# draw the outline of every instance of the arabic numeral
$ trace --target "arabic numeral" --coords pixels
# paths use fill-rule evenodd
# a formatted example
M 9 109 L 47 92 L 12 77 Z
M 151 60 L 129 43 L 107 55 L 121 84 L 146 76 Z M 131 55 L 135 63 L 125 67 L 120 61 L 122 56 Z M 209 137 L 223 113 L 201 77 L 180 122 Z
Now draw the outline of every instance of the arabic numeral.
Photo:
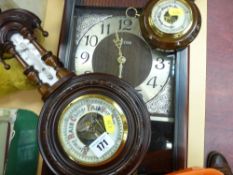
M 101 27 L 101 34 L 104 34 L 106 31 L 107 36 L 110 32 L 110 24 L 104 25 L 106 24 L 102 24 Z
M 158 63 L 155 65 L 155 68 L 161 70 L 165 68 L 164 59 L 159 57 L 156 59 Z
M 84 51 L 81 55 L 81 59 L 83 60 L 82 64 L 84 64 L 88 61 L 90 57 L 89 53 L 85 51 L 85 53 Z
M 102 143 L 99 143 L 97 146 L 97 147 L 101 152 L 104 148 L 103 146 Z
M 98 37 L 95 35 L 89 36 L 91 35 L 87 35 L 86 37 L 85 35 L 86 41 L 86 46 L 91 45 L 89 46 L 95 47 L 98 43 Z
M 119 22 L 119 30 L 131 30 L 132 29 L 132 25 L 133 23 L 131 19 L 120 19 Z
M 152 86 L 154 89 L 157 85 L 157 76 L 153 77 L 147 82 L 147 84 L 148 86 Z
M 97 147 L 99 150 L 99 151 L 103 151 L 103 150 L 106 148 L 104 147 L 109 145 L 107 141 L 104 139 L 103 140 L 103 141 L 98 144 Z
M 108 142 L 104 139 L 103 142 L 106 144 L 104 145 L 108 145 Z

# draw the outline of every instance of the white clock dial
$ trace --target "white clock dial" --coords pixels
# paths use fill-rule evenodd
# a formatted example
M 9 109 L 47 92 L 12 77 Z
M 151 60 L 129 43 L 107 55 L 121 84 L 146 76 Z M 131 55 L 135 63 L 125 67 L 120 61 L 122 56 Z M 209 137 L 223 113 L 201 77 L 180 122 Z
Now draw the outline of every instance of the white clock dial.
M 97 23 L 90 27 L 87 31 L 77 42 L 77 48 L 75 54 L 75 70 L 78 75 L 91 72 L 101 72 L 115 75 L 131 83 L 142 96 L 145 102 L 149 101 L 161 91 L 168 80 L 172 67 L 172 60 L 174 60 L 175 55 L 166 55 L 168 54 L 152 50 L 145 40 L 142 38 L 139 26 L 139 22 L 137 18 L 117 17 L 109 17 L 100 22 Z

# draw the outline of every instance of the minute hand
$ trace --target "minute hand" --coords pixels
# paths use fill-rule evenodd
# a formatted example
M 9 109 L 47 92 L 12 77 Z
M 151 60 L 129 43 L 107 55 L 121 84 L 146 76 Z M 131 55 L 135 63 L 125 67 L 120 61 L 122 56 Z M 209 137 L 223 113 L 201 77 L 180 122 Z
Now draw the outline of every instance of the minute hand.
M 121 48 L 123 43 L 123 38 L 120 38 L 118 33 L 116 31 L 115 38 L 113 41 L 115 45 L 118 49 L 118 56 L 117 61 L 119 64 L 119 72 L 118 77 L 121 78 L 122 78 L 123 64 L 125 64 L 126 60 L 127 59 L 123 56 Z

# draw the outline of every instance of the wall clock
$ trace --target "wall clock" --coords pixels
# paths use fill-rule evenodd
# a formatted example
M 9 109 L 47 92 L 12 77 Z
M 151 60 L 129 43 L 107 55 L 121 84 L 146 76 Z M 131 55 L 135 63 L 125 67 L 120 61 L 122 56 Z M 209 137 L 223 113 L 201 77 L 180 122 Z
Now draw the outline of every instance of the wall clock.
M 151 137 L 151 131 L 149 114 L 145 105 L 142 99 L 131 85 L 115 76 L 98 73 L 89 74 L 78 76 L 64 68 L 58 60 L 53 54 L 42 47 L 36 40 L 36 29 L 42 30 L 44 36 L 48 34 L 40 27 L 41 20 L 32 13 L 21 9 L 6 10 L 0 14 L 0 35 L 1 53 L 8 52 L 14 56 L 24 68 L 24 73 L 31 81 L 37 85 L 44 101 L 44 105 L 39 116 L 38 133 L 38 142 L 41 154 L 45 162 L 49 168 L 54 174 L 65 175 L 70 175 L 81 174 L 85 175 L 114 174 L 133 174 L 141 163 L 148 149 Z M 0 57 L 6 69 L 11 68 L 4 62 L 4 58 Z
M 139 19 L 136 14 L 141 14 L 145 5 L 149 1 L 138 1 L 130 0 L 119 3 L 115 0 L 107 1 L 93 1 L 89 0 L 83 1 L 66 1 L 60 41 L 59 55 L 63 60 L 65 67 L 79 75 L 95 72 L 101 72 L 115 75 L 129 82 L 138 92 L 142 97 L 150 113 L 152 124 L 152 135 L 150 148 L 138 172 L 141 173 L 163 173 L 177 169 L 182 168 L 186 166 L 187 147 L 187 123 L 188 117 L 187 113 L 188 83 L 187 79 L 188 67 L 188 49 L 166 53 L 153 48 L 145 39 L 141 32 Z M 160 162 L 167 162 L 166 164 Z

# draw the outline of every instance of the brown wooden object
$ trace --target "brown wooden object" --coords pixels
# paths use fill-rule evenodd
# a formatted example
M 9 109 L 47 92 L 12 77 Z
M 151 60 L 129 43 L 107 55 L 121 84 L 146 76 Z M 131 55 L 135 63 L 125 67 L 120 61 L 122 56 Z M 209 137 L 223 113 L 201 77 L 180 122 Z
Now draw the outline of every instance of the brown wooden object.
M 38 142 L 41 154 L 45 162 L 49 168 L 54 174 L 67 175 L 84 174 L 82 175 L 117 174 L 131 174 L 135 172 L 146 154 L 150 143 L 151 135 L 150 119 L 146 106 L 141 98 L 134 88 L 126 82 L 114 76 L 105 74 L 88 74 L 80 76 L 76 76 L 62 66 L 56 57 L 38 44 L 34 35 L 34 29 L 39 28 L 40 20 L 33 14 L 24 10 L 9 10 L 0 14 L 0 41 L 2 53 L 7 52 L 12 54 L 23 66 L 25 75 L 32 81 L 37 84 L 45 102 L 39 117 L 38 132 Z M 69 149 L 65 149 L 67 145 L 63 143 L 63 137 L 68 141 L 70 137 L 66 131 L 70 132 L 70 127 L 65 125 L 70 118 L 78 121 L 71 126 L 73 126 L 76 137 L 70 144 L 76 144 L 72 149 L 77 149 L 83 145 L 90 150 L 97 143 L 98 151 L 101 151 L 113 142 L 111 147 L 102 156 L 92 151 L 89 152 L 94 155 L 90 158 L 83 151 L 71 153 Z M 113 120 L 111 126 L 113 130 L 108 129 L 107 124 L 101 125 L 98 120 L 92 121 L 99 116 L 104 121 L 105 114 Z M 81 138 L 83 131 L 82 124 L 78 125 L 81 120 L 85 120 L 84 124 L 91 128 L 86 129 L 87 137 L 91 137 L 91 139 Z M 41 66 L 45 66 L 41 69 L 41 73 L 47 73 L 49 80 L 57 80 L 54 82 L 47 80 L 39 74 L 37 66 Z M 41 59 L 42 63 L 38 61 L 32 63 L 27 59 Z M 56 78 L 49 74 L 53 70 L 55 70 Z M 87 110 L 87 113 L 81 113 L 80 110 Z M 109 153 L 110 157 L 105 158 L 104 155 Z M 103 136 L 103 141 L 97 140 Z M 85 107 L 74 106 L 78 104 Z M 100 127 L 102 133 L 98 134 Z M 46 72 L 46 69 L 50 70 L 50 72 Z M 110 140 L 115 138 L 114 142 Z M 94 144 L 91 148 L 90 144 Z M 115 147 L 118 143 L 119 147 Z M 89 100 L 92 103 L 88 104 Z
M 152 0 L 146 5 L 140 18 L 140 24 L 142 29 L 142 33 L 143 35 L 146 39 L 153 47 L 158 48 L 164 50 L 170 50 L 181 49 L 186 47 L 195 39 L 198 34 L 200 30 L 201 24 L 201 16 L 198 8 L 194 2 L 186 0 L 178 0 L 182 3 L 185 4 L 190 8 L 192 17 L 192 21 L 191 26 L 187 29 L 189 30 L 183 29 L 185 31 L 183 31 L 179 33 L 165 33 L 161 31 L 158 27 L 153 25 L 152 18 L 151 13 L 152 15 L 153 8 L 155 8 L 155 5 L 159 3 L 159 0 Z
M 13 9 L 15 10 L 10 10 L 2 12 L 0 16 L 0 35 L 1 53 L 7 52 L 13 55 L 19 62 L 23 66 L 24 70 L 24 74 L 33 82 L 38 85 L 38 88 L 43 97 L 44 98 L 52 92 L 55 86 L 53 88 L 46 84 L 42 83 L 39 77 L 37 72 L 22 59 L 15 49 L 15 47 L 10 40 L 10 38 L 13 34 L 18 33 L 22 34 L 22 36 L 28 39 L 38 50 L 44 59 L 46 63 L 51 66 L 56 70 L 57 70 L 57 74 L 60 79 L 65 79 L 66 76 L 71 73 L 64 69 L 61 65 L 57 58 L 49 52 L 49 53 L 36 41 L 36 37 L 34 34 L 34 29 L 40 29 L 45 37 L 49 34 L 43 30 L 40 25 L 41 22 L 39 18 L 30 12 L 28 11 L 17 9 Z M 3 60 L 2 55 L 0 55 L 2 61 Z
M 173 138 L 173 147 L 170 151 L 163 148 L 149 149 L 138 171 L 139 174 L 162 174 L 186 167 L 187 163 L 187 143 L 188 103 L 188 77 L 189 51 L 187 49 L 176 52 L 176 65 L 174 71 L 175 75 L 173 87 L 173 100 L 174 106 L 173 110 L 174 114 L 174 123 L 170 124 L 166 124 L 166 122 L 152 122 L 152 142 L 157 142 L 158 145 L 162 145 L 164 136 L 166 137 Z M 76 51 L 76 45 L 78 41 L 76 39 L 76 31 L 79 25 L 82 27 L 77 21 L 82 21 L 83 10 L 90 12 L 94 11 L 105 12 L 104 10 L 108 10 L 113 12 L 113 16 L 122 15 L 121 11 L 125 11 L 129 7 L 136 7 L 140 13 L 148 2 L 148 0 L 139 1 L 137 0 L 126 0 L 121 2 L 113 0 L 106 1 L 78 0 L 67 0 L 65 4 L 65 9 L 63 17 L 62 29 L 60 38 L 59 51 L 59 56 L 62 60 L 65 66 L 74 72 L 74 54 Z M 96 59 L 94 63 L 98 64 L 97 68 L 101 69 L 102 67 L 114 70 L 116 68 L 110 66 L 108 67 L 106 62 L 101 62 Z M 105 44 L 105 49 L 99 49 L 98 57 L 104 57 L 100 54 L 107 50 L 111 50 L 109 45 Z M 106 58 L 111 60 L 111 51 Z M 136 48 L 135 51 L 137 53 L 140 49 Z M 133 62 L 130 66 L 134 66 Z M 85 34 L 85 29 L 82 30 Z M 144 69 L 147 69 L 146 65 Z M 132 70 L 128 69 L 126 70 L 130 71 Z

